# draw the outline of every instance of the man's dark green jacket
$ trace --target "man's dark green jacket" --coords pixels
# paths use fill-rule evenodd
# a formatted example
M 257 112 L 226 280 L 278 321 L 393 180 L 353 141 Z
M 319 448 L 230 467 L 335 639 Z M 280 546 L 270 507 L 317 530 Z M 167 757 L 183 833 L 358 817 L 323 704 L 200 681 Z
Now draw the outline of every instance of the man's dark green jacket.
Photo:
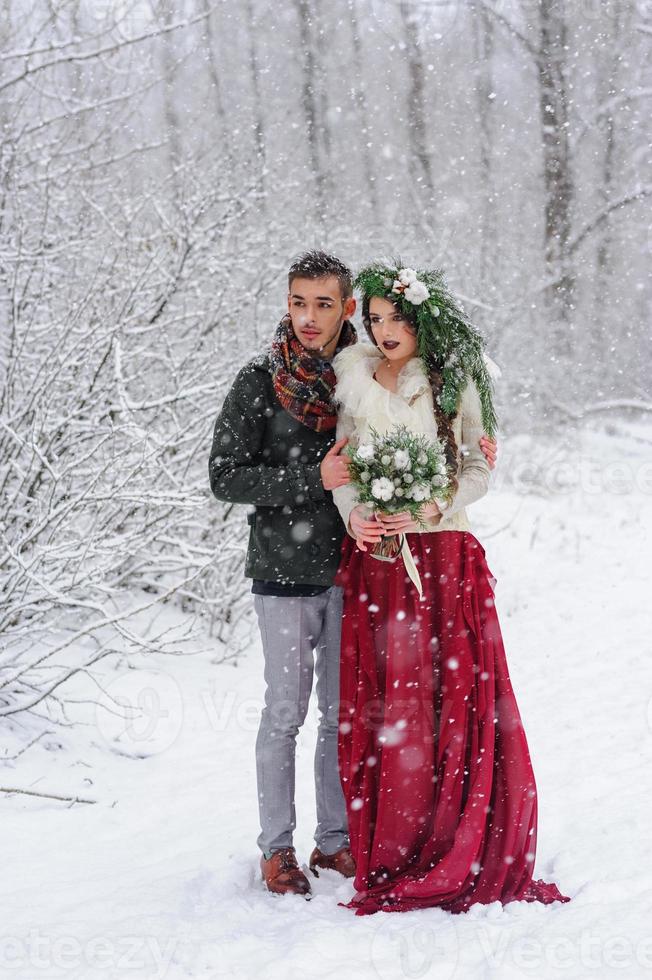
M 283 409 L 274 394 L 269 357 L 264 354 L 253 359 L 240 370 L 216 420 L 209 462 L 209 476 L 212 493 L 220 500 L 254 506 L 256 511 L 248 515 L 250 529 L 245 571 L 247 577 L 275 582 L 331 586 L 337 568 L 345 529 L 330 492 L 324 489 L 320 473 L 320 462 L 335 440 L 335 431 L 319 433 L 296 420 Z

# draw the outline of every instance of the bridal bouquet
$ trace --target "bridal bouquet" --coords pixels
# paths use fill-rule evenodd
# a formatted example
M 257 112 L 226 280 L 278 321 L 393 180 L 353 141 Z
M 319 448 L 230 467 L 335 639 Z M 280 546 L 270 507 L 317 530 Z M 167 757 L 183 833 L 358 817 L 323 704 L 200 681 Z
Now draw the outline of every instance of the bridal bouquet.
M 449 499 L 452 491 L 443 444 L 439 441 L 432 441 L 425 436 L 412 433 L 404 426 L 395 426 L 390 432 L 382 436 L 372 429 L 372 441 L 355 447 L 348 446 L 345 451 L 349 457 L 349 473 L 359 501 L 372 507 L 375 512 L 396 513 L 408 511 L 417 522 L 424 526 L 421 516 L 421 507 L 435 498 Z M 372 551 L 375 557 L 392 560 L 399 554 L 401 544 L 396 535 L 385 536 Z

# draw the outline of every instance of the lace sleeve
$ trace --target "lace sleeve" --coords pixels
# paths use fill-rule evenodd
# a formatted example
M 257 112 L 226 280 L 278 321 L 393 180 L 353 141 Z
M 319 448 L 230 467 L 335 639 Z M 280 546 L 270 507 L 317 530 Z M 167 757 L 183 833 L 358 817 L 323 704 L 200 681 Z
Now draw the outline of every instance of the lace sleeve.
M 441 501 L 437 501 L 442 511 L 443 519 L 461 510 L 484 496 L 488 492 L 491 470 L 479 444 L 480 438 L 485 434 L 481 416 L 481 406 L 477 386 L 470 380 L 462 394 L 460 409 L 462 416 L 462 444 L 459 448 L 462 454 L 461 468 L 458 473 L 458 490 L 448 505 Z

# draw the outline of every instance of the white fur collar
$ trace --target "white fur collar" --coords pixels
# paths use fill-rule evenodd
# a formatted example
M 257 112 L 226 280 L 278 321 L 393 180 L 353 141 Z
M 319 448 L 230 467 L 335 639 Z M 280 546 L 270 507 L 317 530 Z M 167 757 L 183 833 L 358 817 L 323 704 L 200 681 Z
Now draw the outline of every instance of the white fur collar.
M 356 415 L 362 398 L 369 395 L 369 385 L 379 385 L 372 378 L 383 357 L 376 347 L 369 343 L 359 342 L 341 350 L 332 361 L 337 381 L 333 400 L 347 413 Z M 401 370 L 397 379 L 397 393 L 409 402 L 429 388 L 429 381 L 421 358 L 413 357 Z

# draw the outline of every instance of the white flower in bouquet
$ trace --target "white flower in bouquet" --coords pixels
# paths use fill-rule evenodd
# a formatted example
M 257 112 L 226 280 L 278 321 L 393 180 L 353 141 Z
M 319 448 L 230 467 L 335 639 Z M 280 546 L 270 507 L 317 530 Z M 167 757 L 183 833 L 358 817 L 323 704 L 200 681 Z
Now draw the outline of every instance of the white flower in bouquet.
M 360 478 L 364 483 L 368 483 L 371 478 L 371 475 L 369 471 L 362 471 L 360 474 Z
M 398 280 L 402 283 L 408 286 L 413 283 L 417 280 L 417 275 L 416 271 L 410 268 L 405 268 L 398 271 Z
M 394 465 L 399 470 L 404 470 L 409 467 L 411 462 L 409 453 L 403 449 L 397 449 L 394 454 Z
M 363 444 L 357 448 L 357 453 L 360 458 L 365 461 L 370 461 L 374 458 L 375 452 L 374 446 L 369 444 Z
M 409 285 L 404 294 L 405 298 L 414 305 L 419 305 L 429 298 L 429 292 L 426 286 L 421 282 L 417 280 Z
M 385 477 L 381 477 L 374 480 L 371 485 L 371 490 L 372 496 L 378 500 L 387 502 L 391 500 L 394 494 L 395 489 L 392 481 Z
M 415 484 L 411 489 L 411 493 L 412 499 L 418 502 L 424 502 L 430 499 L 432 492 L 432 490 L 429 484 L 421 483 L 419 484 Z

